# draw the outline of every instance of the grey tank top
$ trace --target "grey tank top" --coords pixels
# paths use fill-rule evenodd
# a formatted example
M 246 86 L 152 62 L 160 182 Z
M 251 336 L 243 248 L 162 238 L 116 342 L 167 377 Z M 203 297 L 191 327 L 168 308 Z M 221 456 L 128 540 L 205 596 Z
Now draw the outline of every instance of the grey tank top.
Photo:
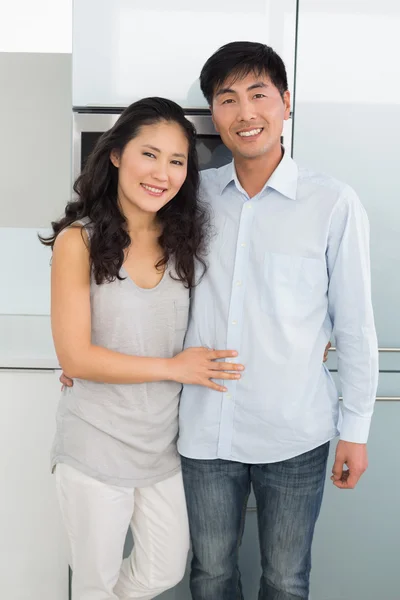
M 180 470 L 180 462 L 176 447 L 178 428 L 178 408 L 181 385 L 175 382 L 165 381 L 136 384 L 111 384 L 75 379 L 73 388 L 65 388 L 62 393 L 57 413 L 57 429 L 51 456 L 52 470 L 58 462 L 66 463 L 94 478 L 110 485 L 130 487 L 145 487 L 166 479 Z M 122 267 L 120 275 L 126 279 L 97 285 L 92 277 L 90 288 L 91 308 L 91 338 L 93 344 L 126 354 L 139 356 L 171 358 L 182 350 L 187 326 L 189 305 L 189 292 L 182 283 L 171 278 L 170 274 L 176 274 L 170 262 L 158 286 L 151 289 L 139 288 Z M 79 223 L 84 225 L 90 239 L 90 225 L 86 219 Z

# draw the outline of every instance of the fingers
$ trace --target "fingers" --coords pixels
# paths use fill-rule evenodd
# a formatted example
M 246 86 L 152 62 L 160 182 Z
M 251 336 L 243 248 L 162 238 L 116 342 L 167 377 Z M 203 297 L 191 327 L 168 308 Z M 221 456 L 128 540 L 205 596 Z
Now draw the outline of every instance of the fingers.
M 204 386 L 219 392 L 226 392 L 227 390 L 227 388 L 223 386 L 219 385 L 214 382 L 210 380 L 208 380 L 208 381 L 204 383 Z
M 349 480 L 350 476 L 349 471 L 344 471 L 341 479 L 337 480 L 338 481 L 333 481 L 333 483 L 337 488 L 342 489 L 353 489 L 354 486 L 350 487 Z
M 341 480 L 343 473 L 343 462 L 340 460 L 336 458 L 335 462 L 332 469 L 332 476 L 331 478 L 333 482 Z
M 323 358 L 323 362 L 326 362 L 328 359 L 329 353 L 329 349 L 330 349 L 332 345 L 331 342 L 328 342 L 327 347 L 326 345 Z
M 210 350 L 209 355 L 210 353 L 210 360 L 220 359 L 227 358 L 235 357 L 238 355 L 237 351 L 227 350 Z
M 69 378 L 63 373 L 62 373 L 59 379 L 63 386 L 70 387 L 72 387 L 73 383 L 73 381 Z
M 209 377 L 211 378 L 215 378 L 225 380 L 237 380 L 241 378 L 241 375 L 237 373 L 220 372 L 216 373 L 212 371 L 209 371 Z
M 348 473 L 347 481 L 346 481 L 348 490 L 349 489 L 354 489 L 358 482 L 361 476 L 361 473 L 353 470 L 349 470 Z
M 340 489 L 354 489 L 361 475 L 361 471 L 359 474 L 355 469 L 353 470 L 343 468 L 342 461 L 336 461 L 332 470 L 332 474 L 331 479 L 334 485 Z
M 222 362 L 213 362 L 211 367 L 209 367 L 213 370 L 220 371 L 243 371 L 245 367 L 241 364 Z
M 342 477 L 338 480 L 333 480 L 333 475 L 331 478 L 333 481 L 334 485 L 340 489 L 354 489 L 356 486 L 360 478 L 362 473 L 360 472 L 349 470 L 343 470 Z

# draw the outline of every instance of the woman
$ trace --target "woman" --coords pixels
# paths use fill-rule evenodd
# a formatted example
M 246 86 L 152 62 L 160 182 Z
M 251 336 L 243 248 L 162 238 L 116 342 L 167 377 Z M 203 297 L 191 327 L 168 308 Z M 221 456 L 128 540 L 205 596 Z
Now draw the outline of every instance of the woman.
M 151 599 L 174 585 L 183 577 L 190 542 L 179 458 L 176 449 L 179 392 L 182 383 L 204 385 L 223 392 L 224 388 L 211 379 L 238 379 L 242 365 L 214 361 L 235 356 L 234 351 L 215 351 L 204 348 L 182 350 L 188 315 L 190 288 L 195 284 L 195 262 L 203 268 L 208 216 L 197 197 L 199 180 L 194 128 L 176 103 L 160 98 L 148 98 L 131 104 L 122 114 L 113 128 L 102 136 L 73 189 L 79 198 L 67 205 L 64 218 L 53 224 L 53 236 L 41 241 L 52 246 L 52 331 L 57 354 L 62 370 L 74 379 L 74 386 L 64 389 L 57 415 L 57 432 L 52 453 L 60 505 L 70 542 L 74 600 Z M 133 531 L 134 547 L 131 557 L 121 564 L 125 538 L 129 525 Z

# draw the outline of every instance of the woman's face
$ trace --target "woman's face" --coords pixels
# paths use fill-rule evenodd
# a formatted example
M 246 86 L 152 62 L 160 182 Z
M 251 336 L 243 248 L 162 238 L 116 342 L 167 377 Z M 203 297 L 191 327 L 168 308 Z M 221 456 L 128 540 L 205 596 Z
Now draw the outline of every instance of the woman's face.
M 128 211 L 135 207 L 144 212 L 154 214 L 170 201 L 178 192 L 186 178 L 189 146 L 185 133 L 177 123 L 163 121 L 155 124 L 142 126 L 137 136 L 128 142 L 120 156 L 116 150 L 111 153 L 110 160 L 119 169 L 118 182 L 118 199 L 124 212 Z

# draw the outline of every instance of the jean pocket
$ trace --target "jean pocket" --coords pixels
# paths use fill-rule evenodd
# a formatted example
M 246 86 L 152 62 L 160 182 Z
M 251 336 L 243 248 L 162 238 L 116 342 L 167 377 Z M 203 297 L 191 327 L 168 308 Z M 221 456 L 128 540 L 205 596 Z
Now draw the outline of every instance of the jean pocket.
M 326 290 L 327 280 L 325 261 L 318 259 L 267 252 L 264 257 L 264 266 L 263 271 L 264 279 L 262 283 L 262 305 L 265 312 L 272 315 L 284 317 L 303 318 L 312 310 L 315 302 L 315 293 L 320 294 L 321 290 Z

